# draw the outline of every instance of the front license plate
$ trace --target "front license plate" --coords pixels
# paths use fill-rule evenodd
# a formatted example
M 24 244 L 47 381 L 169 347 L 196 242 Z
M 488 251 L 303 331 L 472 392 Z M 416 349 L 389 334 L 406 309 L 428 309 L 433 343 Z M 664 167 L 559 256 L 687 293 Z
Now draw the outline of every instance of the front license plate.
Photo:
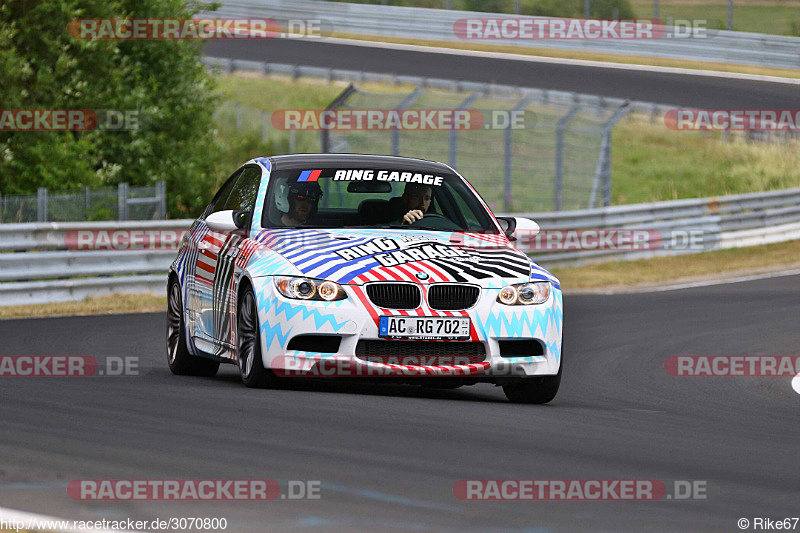
M 454 340 L 470 338 L 470 317 L 422 317 L 400 316 L 381 316 L 379 320 L 379 336 L 396 339 L 401 338 L 427 340 Z

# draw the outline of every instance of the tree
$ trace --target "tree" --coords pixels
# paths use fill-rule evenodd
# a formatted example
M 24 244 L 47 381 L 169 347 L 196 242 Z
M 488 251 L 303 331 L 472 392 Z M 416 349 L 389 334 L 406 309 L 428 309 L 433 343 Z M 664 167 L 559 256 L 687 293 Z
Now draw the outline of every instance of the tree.
M 118 184 L 147 185 L 166 179 L 171 216 L 191 215 L 207 200 L 214 183 L 214 164 L 219 152 L 212 117 L 215 104 L 213 84 L 200 61 L 203 42 L 196 40 L 82 40 L 71 37 L 66 30 L 70 20 L 81 18 L 190 18 L 193 13 L 182 0 L 53 0 L 33 1 L 13 0 L 0 5 L 0 98 L 4 109 L 77 109 L 137 111 L 139 129 L 124 131 L 91 130 L 62 132 L 0 131 L 0 190 L 5 194 L 35 192 L 38 187 L 57 189 Z

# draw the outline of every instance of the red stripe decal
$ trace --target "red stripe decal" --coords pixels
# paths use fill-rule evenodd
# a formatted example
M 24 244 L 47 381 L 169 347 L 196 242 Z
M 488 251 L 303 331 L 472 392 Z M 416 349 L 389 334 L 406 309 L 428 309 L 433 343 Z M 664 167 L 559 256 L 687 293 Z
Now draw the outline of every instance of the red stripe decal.
M 361 287 L 355 286 L 351 286 L 356 295 L 362 303 L 370 315 L 372 317 L 377 328 L 379 328 L 379 320 L 378 315 L 372 305 L 368 300 Z
M 201 269 L 211 273 L 212 274 L 214 274 L 215 270 L 215 268 L 198 261 L 197 263 L 197 267 Z

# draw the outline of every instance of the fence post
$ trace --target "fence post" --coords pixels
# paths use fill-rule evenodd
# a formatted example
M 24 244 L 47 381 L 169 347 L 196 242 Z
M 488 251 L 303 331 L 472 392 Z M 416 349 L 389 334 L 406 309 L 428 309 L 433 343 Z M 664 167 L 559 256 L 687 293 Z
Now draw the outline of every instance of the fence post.
M 268 140 L 269 117 L 269 113 L 265 111 L 262 111 L 262 136 L 261 134 L 262 139 L 262 143 L 266 143 Z
M 604 206 L 609 206 L 611 202 L 611 131 L 615 124 L 631 110 L 631 108 L 628 101 L 625 101 L 606 122 L 603 126 L 601 147 L 597 165 L 593 187 L 591 192 L 589 208 L 594 208 L 596 201 L 598 189 L 602 187 L 601 193 Z
M 289 132 L 289 152 L 291 153 L 295 153 L 296 147 L 296 129 L 292 128 Z
M 449 133 L 449 166 L 455 169 L 457 168 L 457 131 L 454 126 Z M 469 109 L 480 94 L 476 93 L 472 93 L 455 108 L 458 109 Z
M 732 30 L 733 20 L 733 0 L 728 0 L 727 3 L 727 30 L 730 31 Z
M 37 189 L 37 222 L 46 222 L 48 218 L 48 214 L 47 210 L 48 206 L 48 192 L 47 188 L 41 187 Z
M 425 91 L 425 89 L 417 88 L 404 99 L 395 109 L 399 111 L 409 108 Z M 400 155 L 400 129 L 394 128 L 391 132 L 391 155 L 398 156 Z
M 118 186 L 118 221 L 127 221 L 128 196 L 128 183 L 120 183 Z
M 513 159 L 513 146 L 512 123 L 511 117 L 515 116 L 516 112 L 524 110 L 533 99 L 535 95 L 531 94 L 522 98 L 512 110 L 504 131 L 504 184 L 503 189 L 504 193 L 503 198 L 504 212 L 508 213 L 512 211 L 512 181 Z
M 321 129 L 320 134 L 320 153 L 330 153 L 330 149 L 331 145 L 330 140 L 330 131 L 326 129 Z
M 156 196 L 158 200 L 158 207 L 157 218 L 160 220 L 166 220 L 166 185 L 165 181 L 161 180 L 161 181 L 156 182 Z
M 350 83 L 347 88 L 338 95 L 336 99 L 327 106 L 325 110 L 333 110 L 341 107 L 344 103 L 353 93 L 358 91 L 352 83 Z M 331 148 L 330 135 L 330 130 L 322 128 L 320 132 L 320 153 L 329 153 Z
M 650 118 L 650 124 L 655 124 L 658 111 L 658 104 L 653 103 L 652 105 L 651 103 Z
M 236 132 L 239 133 L 241 128 L 242 114 L 242 106 L 240 103 L 236 103 L 235 106 L 235 124 Z
M 562 209 L 563 197 L 563 172 L 564 150 L 564 133 L 569 122 L 577 115 L 581 108 L 581 104 L 575 103 L 570 109 L 566 115 L 559 119 L 556 128 L 556 149 L 554 194 L 553 207 L 554 211 L 559 211 Z
M 89 214 L 90 210 L 90 190 L 88 186 L 86 186 L 84 192 L 84 207 L 85 211 L 84 215 L 84 219 L 88 219 Z

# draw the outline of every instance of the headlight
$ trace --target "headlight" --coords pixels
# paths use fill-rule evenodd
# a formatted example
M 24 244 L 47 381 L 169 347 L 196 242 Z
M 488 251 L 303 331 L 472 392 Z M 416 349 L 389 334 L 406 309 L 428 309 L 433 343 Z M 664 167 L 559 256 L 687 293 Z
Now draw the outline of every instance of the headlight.
M 532 282 L 522 284 L 510 285 L 502 288 L 497 299 L 498 302 L 506 305 L 524 305 L 541 304 L 545 302 L 549 299 L 550 291 L 550 282 Z
M 299 277 L 289 277 L 275 276 L 274 281 L 277 289 L 284 296 L 291 299 L 296 299 L 322 301 L 333 301 L 346 299 L 347 295 L 339 284 L 330 281 Z

